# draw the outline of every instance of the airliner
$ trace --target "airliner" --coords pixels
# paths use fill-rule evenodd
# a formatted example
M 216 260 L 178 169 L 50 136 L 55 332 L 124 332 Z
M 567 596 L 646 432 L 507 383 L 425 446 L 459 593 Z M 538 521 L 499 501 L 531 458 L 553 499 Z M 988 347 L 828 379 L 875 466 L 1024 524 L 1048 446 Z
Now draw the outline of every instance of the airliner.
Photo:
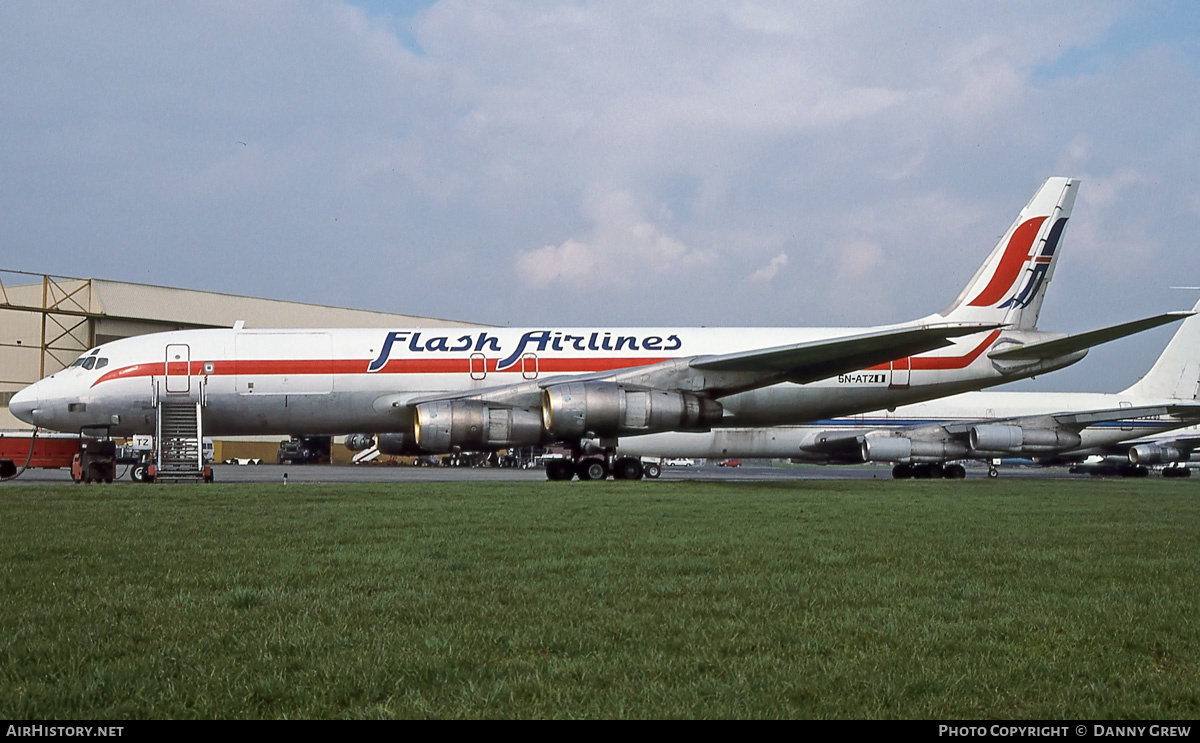
M 1044 182 L 949 308 L 913 322 L 869 328 L 677 328 L 277 329 L 234 328 L 173 331 L 117 340 L 88 351 L 69 367 L 18 392 L 9 403 L 11 413 L 31 424 L 59 431 L 104 430 L 114 437 L 153 432 L 161 404 L 193 401 L 202 412 L 204 435 L 281 434 L 353 434 L 350 441 L 367 443 L 375 433 L 384 453 L 436 453 L 491 450 L 555 442 L 569 446 L 573 455 L 546 469 L 549 479 L 639 479 L 644 472 L 638 458 L 615 456 L 618 440 L 657 432 L 787 424 L 893 406 L 1007 382 L 1064 367 L 1083 358 L 1090 346 L 1179 319 L 1172 313 L 1076 335 L 1040 332 L 1036 323 L 1078 189 L 1078 180 L 1056 177 Z M 599 440 L 599 454 L 582 447 L 584 439 Z
M 893 463 L 893 478 L 963 478 L 967 470 L 955 460 L 976 459 L 989 462 L 988 476 L 997 477 L 994 459 L 1026 458 L 1043 465 L 1068 464 L 1099 456 L 1114 474 L 1144 476 L 1147 465 L 1186 462 L 1200 443 L 1200 436 L 1167 436 L 1165 432 L 1200 424 L 1200 313 L 1198 302 L 1146 375 L 1126 389 L 1116 394 L 997 391 L 976 391 L 865 414 L 828 419 L 797 426 L 724 428 L 704 433 L 659 433 L 624 441 L 619 451 L 625 456 L 732 458 L 789 458 L 794 461 L 824 464 Z M 1186 467 L 1165 468 L 1168 477 L 1189 475 Z

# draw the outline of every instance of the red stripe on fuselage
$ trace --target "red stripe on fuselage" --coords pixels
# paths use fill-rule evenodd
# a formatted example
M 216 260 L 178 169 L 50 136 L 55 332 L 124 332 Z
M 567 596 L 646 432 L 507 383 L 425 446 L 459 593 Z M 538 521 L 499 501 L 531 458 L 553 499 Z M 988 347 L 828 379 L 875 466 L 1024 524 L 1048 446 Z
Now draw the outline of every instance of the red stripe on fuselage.
M 994 330 L 978 345 L 965 355 L 952 357 L 921 356 L 911 357 L 907 368 L 914 370 L 952 370 L 965 368 L 975 361 L 986 349 L 990 347 L 1001 334 L 1001 330 Z M 892 368 L 892 362 L 869 367 L 867 371 L 886 371 Z M 904 366 L 897 364 L 895 368 L 903 370 Z
M 312 375 L 324 374 L 337 375 L 365 374 L 369 361 L 365 359 L 284 360 L 232 360 L 209 362 L 191 361 L 187 373 L 193 376 L 215 376 Z M 660 363 L 670 357 L 642 358 L 630 357 L 557 358 L 550 357 L 538 357 L 523 369 L 520 361 L 504 369 L 497 369 L 498 359 L 486 359 L 486 373 L 518 373 L 536 371 L 540 373 L 584 373 L 616 370 Z M 471 358 L 447 358 L 391 359 L 382 369 L 372 374 L 468 374 L 471 370 Z M 92 387 L 111 380 L 164 375 L 164 362 L 130 365 L 106 373 L 93 382 Z M 184 375 L 184 362 L 171 362 L 169 370 L 172 375 Z M 205 363 L 212 363 L 212 371 L 205 372 Z

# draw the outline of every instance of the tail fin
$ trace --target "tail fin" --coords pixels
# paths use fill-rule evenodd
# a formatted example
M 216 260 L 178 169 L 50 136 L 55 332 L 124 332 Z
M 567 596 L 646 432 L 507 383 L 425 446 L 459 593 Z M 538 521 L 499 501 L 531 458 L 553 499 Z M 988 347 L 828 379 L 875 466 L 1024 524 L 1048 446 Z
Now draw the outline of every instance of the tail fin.
M 1186 318 L 1181 324 L 1173 337 L 1148 373 L 1121 394 L 1135 397 L 1156 398 L 1171 398 L 1190 401 L 1200 398 L 1200 314 Z M 1200 301 L 1194 310 L 1200 312 Z
M 1079 180 L 1052 176 L 1041 186 L 990 254 L 985 262 L 953 304 L 939 314 L 949 321 L 962 322 L 995 322 L 1009 324 L 1013 329 L 1035 330 L 1047 286 L 1052 278 L 1058 255 L 1058 248 L 1078 190 Z

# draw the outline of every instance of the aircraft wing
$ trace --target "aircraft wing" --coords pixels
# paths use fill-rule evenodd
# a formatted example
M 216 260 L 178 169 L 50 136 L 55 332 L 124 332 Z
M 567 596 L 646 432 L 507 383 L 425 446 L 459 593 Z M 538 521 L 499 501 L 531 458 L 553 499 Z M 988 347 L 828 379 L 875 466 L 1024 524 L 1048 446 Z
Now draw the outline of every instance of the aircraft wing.
M 1148 318 L 1081 333 L 1068 335 L 1059 338 L 1012 346 L 994 350 L 988 353 L 989 358 L 1000 360 L 1025 361 L 1056 358 L 1169 323 L 1179 321 L 1196 313 L 1192 312 L 1175 311 Z
M 1166 404 L 1160 405 L 1133 407 L 1123 407 L 1085 411 L 1068 411 L 1041 415 L 1019 416 L 1007 418 L 983 419 L 957 422 L 939 426 L 951 435 L 965 435 L 976 426 L 990 424 L 1063 429 L 1077 432 L 1089 426 L 1101 423 L 1141 418 L 1159 417 L 1172 415 L 1184 420 L 1200 421 L 1200 404 Z
M 697 357 L 689 363 L 692 368 L 705 371 L 728 372 L 774 372 L 791 382 L 806 383 L 905 357 L 923 353 L 951 345 L 954 338 L 993 330 L 1004 326 L 998 324 L 948 323 L 905 327 L 871 332 L 837 338 L 735 353 Z

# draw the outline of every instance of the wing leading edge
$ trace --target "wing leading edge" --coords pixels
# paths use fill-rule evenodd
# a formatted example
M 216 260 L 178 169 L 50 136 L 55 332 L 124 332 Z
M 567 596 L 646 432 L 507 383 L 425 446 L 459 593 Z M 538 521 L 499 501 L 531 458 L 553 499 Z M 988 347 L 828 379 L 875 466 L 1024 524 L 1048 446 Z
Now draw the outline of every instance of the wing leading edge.
M 735 353 L 697 357 L 689 363 L 692 368 L 704 371 L 749 373 L 758 372 L 773 373 L 791 382 L 806 383 L 905 357 L 916 355 L 952 345 L 954 338 L 994 330 L 1004 325 L 994 323 L 947 323 L 904 327 L 870 332 L 837 338 Z

